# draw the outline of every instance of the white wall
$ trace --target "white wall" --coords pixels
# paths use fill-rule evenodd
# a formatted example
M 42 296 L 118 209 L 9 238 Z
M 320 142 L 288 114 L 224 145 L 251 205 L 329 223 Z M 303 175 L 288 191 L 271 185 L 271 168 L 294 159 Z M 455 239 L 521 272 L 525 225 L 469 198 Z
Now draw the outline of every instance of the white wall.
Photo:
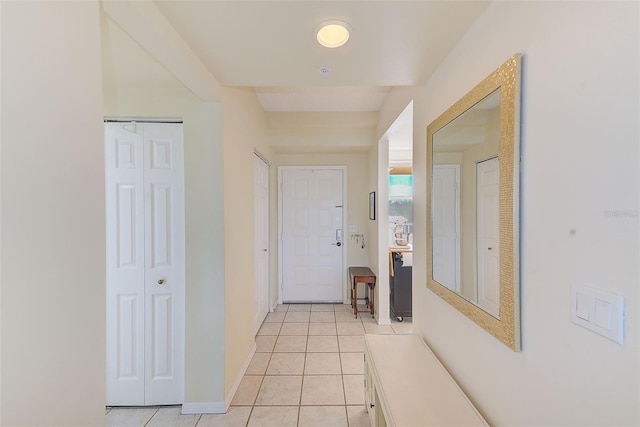
M 373 271 L 378 274 L 379 241 L 378 222 L 378 215 L 376 212 L 376 218 L 375 222 L 370 220 L 367 228 L 369 237 L 368 254 L 368 264 Z M 375 191 L 377 197 L 379 196 L 378 191 L 378 177 L 379 173 L 378 160 L 378 147 L 376 143 L 369 151 L 367 158 L 368 173 L 367 176 L 367 192 Z
M 340 153 L 367 152 L 374 140 L 374 132 L 377 121 L 377 112 L 268 112 L 267 117 L 267 122 L 269 129 L 269 143 L 277 153 L 287 154 L 296 153 Z
M 105 394 L 105 242 L 104 171 L 99 2 L 2 2 L 2 146 L 1 180 L 2 228 L 1 253 L 2 272 L 0 283 L 2 296 L 1 319 L 2 331 L 0 425 L 28 425 L 103 425 Z
M 415 207 L 414 244 L 414 328 L 436 353 L 492 425 L 636 425 L 640 424 L 639 402 L 639 274 L 638 267 L 639 113 L 639 11 L 637 2 L 493 2 L 422 89 L 393 91 L 382 112 L 381 129 L 401 112 L 396 106 L 414 98 Z M 426 289 L 426 254 L 424 221 L 426 204 L 425 173 L 426 126 L 515 52 L 523 52 L 521 223 L 521 264 L 522 352 L 514 353 Z M 625 345 L 620 345 L 570 322 L 571 285 L 590 285 L 625 297 L 626 316 Z
M 389 262 L 390 256 L 388 251 L 389 243 L 389 176 L 388 171 L 380 171 L 377 175 L 376 208 L 376 213 L 378 256 L 376 272 L 377 276 L 375 307 L 376 318 L 379 325 L 390 325 L 390 288 L 389 273 L 390 275 Z M 389 160 L 389 137 L 387 133 L 378 141 L 377 148 L 377 159 L 380 165 L 384 165 L 388 170 Z
M 223 98 L 224 114 L 224 206 L 225 248 L 225 292 L 224 296 L 225 316 L 225 394 L 228 398 L 232 388 L 240 379 L 242 369 L 255 342 L 255 311 L 254 297 L 255 293 L 254 230 L 254 148 L 271 161 L 272 152 L 267 143 L 265 115 L 253 91 L 246 88 L 225 88 Z

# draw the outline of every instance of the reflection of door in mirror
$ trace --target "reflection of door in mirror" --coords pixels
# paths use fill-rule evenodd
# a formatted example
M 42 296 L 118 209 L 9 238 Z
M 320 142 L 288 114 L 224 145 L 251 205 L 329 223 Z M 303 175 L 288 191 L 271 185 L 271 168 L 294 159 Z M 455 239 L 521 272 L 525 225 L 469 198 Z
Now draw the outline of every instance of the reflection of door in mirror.
M 477 163 L 477 178 L 476 182 L 477 188 L 476 205 L 477 219 L 477 270 L 478 274 L 477 281 L 477 303 L 484 310 L 495 317 L 499 317 L 499 298 L 500 294 L 499 283 L 499 159 L 495 157 L 490 159 Z
M 459 238 L 460 220 L 459 207 L 460 203 L 458 190 L 460 177 L 460 165 L 433 165 L 432 203 L 433 235 L 433 255 L 432 260 L 433 278 L 452 291 L 460 292 L 460 242 Z

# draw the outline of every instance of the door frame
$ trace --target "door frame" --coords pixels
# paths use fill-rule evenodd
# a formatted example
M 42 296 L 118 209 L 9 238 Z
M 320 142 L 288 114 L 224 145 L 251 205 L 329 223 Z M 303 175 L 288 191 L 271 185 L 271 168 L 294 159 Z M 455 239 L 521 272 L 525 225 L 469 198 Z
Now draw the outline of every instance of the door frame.
M 267 306 L 267 314 L 272 309 L 271 304 L 270 289 L 271 291 L 270 281 L 271 251 L 270 236 L 271 238 L 270 229 L 271 217 L 270 213 L 271 191 L 270 183 L 271 171 L 271 163 L 260 154 L 254 150 L 254 187 L 255 185 L 256 161 L 263 162 L 260 166 L 264 165 L 267 169 L 267 185 L 266 189 L 267 203 L 266 208 L 267 212 L 266 233 L 266 249 L 267 255 L 266 268 L 265 289 L 263 289 L 266 298 L 265 302 Z M 259 249 L 255 238 L 258 236 L 258 230 L 254 230 L 254 253 L 256 253 Z M 256 195 L 254 192 L 254 215 L 257 215 L 255 201 Z M 256 325 L 256 335 L 261 325 Z M 255 274 L 254 277 L 254 289 L 257 291 L 255 280 Z M 256 267 L 256 263 L 254 259 L 254 268 Z M 263 323 L 265 319 L 261 319 Z
M 342 221 L 343 238 L 342 241 L 344 249 L 342 255 L 342 295 L 343 304 L 349 301 L 347 283 L 347 259 L 348 243 L 349 239 L 345 239 L 346 231 L 345 227 L 346 223 L 348 205 L 347 200 L 347 166 L 278 166 L 278 233 L 277 237 L 278 247 L 278 304 L 282 304 L 283 286 L 283 252 L 282 238 L 283 230 L 282 224 L 283 210 L 283 196 L 282 192 L 283 188 L 283 172 L 286 170 L 341 170 L 343 178 L 343 187 L 342 192 L 343 198 Z

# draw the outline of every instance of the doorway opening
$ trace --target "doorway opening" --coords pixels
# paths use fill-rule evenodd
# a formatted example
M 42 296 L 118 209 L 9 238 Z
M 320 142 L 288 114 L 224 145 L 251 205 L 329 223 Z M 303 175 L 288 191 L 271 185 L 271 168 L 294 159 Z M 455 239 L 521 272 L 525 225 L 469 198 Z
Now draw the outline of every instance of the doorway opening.
M 412 100 L 400 114 L 380 140 L 378 146 L 378 188 L 380 196 L 378 230 L 378 253 L 379 291 L 377 295 L 379 303 L 378 311 L 379 315 L 378 323 L 382 325 L 390 324 L 391 315 L 399 320 L 412 316 L 412 261 L 413 215 L 413 103 Z

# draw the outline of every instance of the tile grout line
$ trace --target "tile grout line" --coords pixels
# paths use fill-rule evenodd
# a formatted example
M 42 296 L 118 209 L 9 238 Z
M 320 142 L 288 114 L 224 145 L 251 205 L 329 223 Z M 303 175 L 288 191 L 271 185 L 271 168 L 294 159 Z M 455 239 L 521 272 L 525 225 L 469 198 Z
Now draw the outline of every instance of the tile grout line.
M 318 337 L 335 337 L 337 346 L 337 350 L 340 366 L 340 375 L 343 391 L 344 404 L 338 405 L 321 405 L 311 401 L 309 405 L 302 405 L 302 392 L 305 378 L 315 375 L 331 375 L 326 373 L 308 374 L 306 365 L 308 361 L 310 341 L 311 336 L 310 334 L 311 314 L 307 322 L 305 338 L 306 337 L 304 352 L 292 352 L 295 353 L 304 353 L 301 386 L 298 405 L 284 405 L 293 407 L 297 406 L 297 424 L 305 420 L 301 418 L 301 408 L 312 407 L 318 408 L 330 406 L 337 407 L 343 407 L 346 417 L 347 424 L 350 425 L 348 410 L 350 406 L 359 407 L 363 405 L 357 404 L 348 405 L 346 387 L 346 377 L 352 375 L 362 375 L 354 373 L 350 374 L 345 374 L 344 366 L 342 356 L 351 353 L 362 353 L 362 349 L 353 348 L 349 351 L 345 351 L 347 347 L 343 349 L 343 344 L 341 344 L 340 337 L 351 338 L 362 337 L 363 333 L 340 335 L 337 329 L 338 320 L 336 316 L 338 305 L 333 305 L 333 310 L 334 316 L 332 322 L 315 322 L 331 324 L 335 327 L 335 333 L 331 335 L 318 335 Z M 259 352 L 268 356 L 264 371 L 260 374 L 261 378 L 257 387 L 258 389 L 251 405 L 240 405 L 235 407 L 240 407 L 249 408 L 245 425 L 248 425 L 254 413 L 255 407 L 263 405 L 256 405 L 258 396 L 266 378 L 268 369 L 273 357 L 276 353 L 275 348 L 277 341 L 280 337 L 289 335 L 282 335 L 283 320 L 279 322 L 263 322 L 263 326 L 266 323 L 280 323 L 273 345 L 270 351 Z M 405 325 L 392 323 L 389 333 L 393 334 L 404 333 L 411 333 L 412 326 L 410 321 Z M 359 318 L 341 322 L 355 324 L 359 321 L 365 335 L 368 329 L 365 327 L 367 323 L 375 329 L 375 320 L 366 319 L 366 322 L 361 315 Z M 161 416 L 160 413 L 161 406 L 157 406 L 151 416 L 144 422 L 143 426 L 150 426 L 155 416 Z M 203 425 L 206 419 L 204 414 L 194 414 L 194 426 Z M 105 413 L 105 417 L 114 411 L 112 407 L 107 407 Z M 276 408 L 283 405 L 265 405 L 264 407 Z M 334 353 L 334 351 L 316 351 L 323 354 Z M 290 304 L 284 310 L 279 312 L 286 314 L 289 310 Z M 274 376 L 286 376 L 289 374 L 276 374 Z M 308 313 L 313 313 L 313 305 Z M 328 313 L 332 311 L 322 311 Z
M 342 407 L 347 425 L 349 425 L 349 417 L 347 409 L 348 409 L 346 394 L 346 389 L 344 383 L 344 370 L 341 356 L 343 352 L 342 346 L 340 344 L 339 336 L 337 329 L 337 321 L 335 308 L 334 304 L 334 314 L 332 322 L 325 322 L 328 323 L 332 323 L 335 329 L 335 334 L 327 335 L 336 338 L 337 353 L 340 365 L 340 376 L 343 389 L 343 394 L 344 403 L 340 405 L 304 405 L 307 406 L 314 407 L 333 406 Z M 309 350 L 310 327 L 311 319 L 311 315 L 310 313 L 307 325 L 305 338 L 304 365 L 303 364 L 301 391 L 298 404 L 297 419 L 297 425 L 300 425 L 302 404 L 302 394 L 304 386 L 304 381 L 307 376 L 307 365 Z M 273 348 L 269 353 L 270 355 L 270 359 L 264 374 L 262 384 L 267 374 L 268 367 L 275 352 L 276 354 L 275 347 L 279 338 L 286 335 L 282 335 L 282 328 L 285 322 L 283 320 L 276 336 L 276 341 Z M 253 414 L 253 409 L 256 407 L 255 402 L 251 409 L 247 423 L 248 424 Z M 358 319 L 352 322 L 355 322 L 359 321 L 361 326 L 365 333 L 364 326 L 362 319 Z M 290 305 L 285 312 L 289 312 Z M 323 354 L 328 352 L 319 352 Z M 313 311 L 309 310 L 312 314 Z M 325 323 L 324 321 L 319 323 Z M 353 336 L 359 336 L 359 334 Z M 333 353 L 332 351 L 327 353 Z M 257 394 L 256 399 L 257 401 Z
M 160 408 L 158 406 L 153 414 L 143 425 L 143 426 L 147 426 L 155 416 L 158 412 Z
M 194 425 L 194 427 L 196 427 L 198 423 L 199 423 L 203 416 L 203 414 L 199 414 L 199 416 L 198 416 L 196 421 Z
M 307 329 L 307 334 L 305 344 L 305 349 L 303 367 L 301 381 L 300 395 L 298 401 L 297 415 L 296 426 L 300 426 L 300 421 L 302 402 L 302 396 L 304 387 L 307 356 L 308 344 L 308 339 L 309 327 Z M 309 324 L 310 326 L 310 314 L 309 316 Z
M 349 426 L 349 420 L 347 408 L 347 403 L 346 388 L 345 384 L 344 371 L 342 361 L 342 355 L 339 338 L 338 340 L 338 354 L 340 365 L 341 373 L 341 377 L 343 389 L 344 407 L 345 418 L 347 423 L 347 426 Z M 336 326 L 336 333 L 337 331 L 337 324 Z
M 278 335 L 276 335 L 276 340 L 273 347 L 269 353 L 269 360 L 262 376 L 262 380 L 260 381 L 260 385 L 258 386 L 258 390 L 254 399 L 246 421 L 245 427 L 248 427 L 248 425 L 254 412 L 259 394 L 263 384 L 267 375 L 268 370 L 272 360 L 275 348 L 283 323 L 282 321 L 278 330 Z M 288 305 L 286 310 L 284 311 L 285 315 L 283 318 L 283 322 L 286 315 L 287 310 L 288 312 Z

